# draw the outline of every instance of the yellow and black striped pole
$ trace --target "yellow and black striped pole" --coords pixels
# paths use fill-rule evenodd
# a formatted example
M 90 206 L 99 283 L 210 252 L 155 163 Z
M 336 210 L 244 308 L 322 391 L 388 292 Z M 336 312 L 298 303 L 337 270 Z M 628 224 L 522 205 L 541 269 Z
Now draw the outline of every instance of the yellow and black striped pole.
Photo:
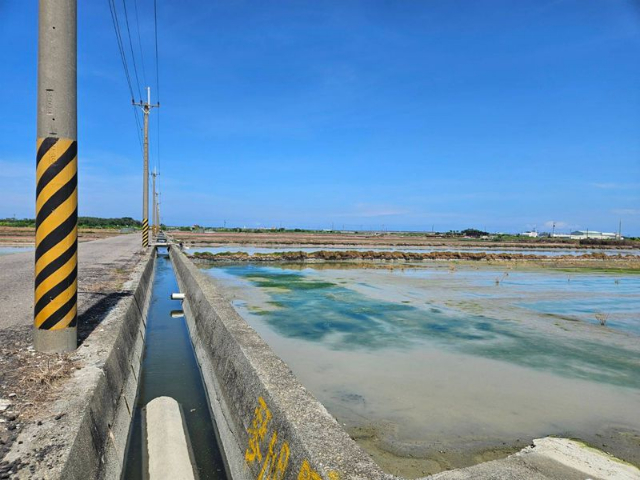
M 39 11 L 38 102 L 36 172 L 36 237 L 34 315 L 34 342 L 36 350 L 46 352 L 61 352 L 74 350 L 77 346 L 77 225 L 78 203 L 77 178 L 76 42 L 76 0 L 41 0 Z
M 149 243 L 149 230 L 148 219 L 144 217 L 142 224 L 142 243 L 143 247 L 148 247 Z

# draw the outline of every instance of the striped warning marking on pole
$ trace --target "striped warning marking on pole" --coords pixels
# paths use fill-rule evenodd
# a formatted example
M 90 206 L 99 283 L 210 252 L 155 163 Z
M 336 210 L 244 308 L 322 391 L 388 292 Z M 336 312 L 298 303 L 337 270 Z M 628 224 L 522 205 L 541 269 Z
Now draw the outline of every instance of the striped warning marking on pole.
M 77 318 L 77 142 L 71 139 L 47 137 L 38 139 L 37 145 L 36 196 L 36 233 L 34 323 L 36 328 L 46 330 L 56 330 L 76 326 Z
M 143 221 L 142 243 L 143 247 L 148 247 L 149 243 L 149 232 L 148 219 L 144 218 Z

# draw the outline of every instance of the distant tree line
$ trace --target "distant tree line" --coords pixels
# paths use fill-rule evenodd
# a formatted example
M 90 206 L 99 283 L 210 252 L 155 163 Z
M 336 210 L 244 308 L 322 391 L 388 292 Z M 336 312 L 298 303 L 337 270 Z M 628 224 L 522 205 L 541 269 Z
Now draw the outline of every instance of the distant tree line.
M 130 217 L 111 218 L 89 217 L 82 217 L 78 217 L 78 226 L 86 228 L 141 228 L 141 222 Z M 5 218 L 0 220 L 0 226 L 23 227 L 35 227 L 35 219 L 26 219 Z
M 610 239 L 588 238 L 583 239 L 579 239 L 579 245 L 603 246 L 612 245 L 623 245 L 634 246 L 638 243 L 631 238 L 621 239 Z

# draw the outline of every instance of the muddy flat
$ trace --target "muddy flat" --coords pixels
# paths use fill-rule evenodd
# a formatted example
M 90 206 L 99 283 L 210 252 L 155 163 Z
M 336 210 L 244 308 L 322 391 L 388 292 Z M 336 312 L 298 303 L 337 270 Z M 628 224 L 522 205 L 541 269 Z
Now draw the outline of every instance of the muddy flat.
M 188 231 L 171 230 L 167 232 L 176 242 L 196 246 L 235 245 L 270 246 L 370 246 L 374 247 L 395 246 L 407 247 L 408 246 L 476 248 L 495 248 L 548 249 L 562 248 L 567 249 L 619 248 L 624 249 L 639 249 L 639 242 L 629 242 L 615 246 L 582 245 L 576 240 L 546 239 L 547 238 L 534 239 L 523 237 L 516 241 L 512 239 L 501 241 L 489 239 L 479 239 L 456 237 L 449 237 L 427 233 L 373 233 L 369 232 L 351 233 L 338 233 L 332 232 L 322 233 L 265 231 L 261 233 L 241 232 L 222 232 L 200 233 Z

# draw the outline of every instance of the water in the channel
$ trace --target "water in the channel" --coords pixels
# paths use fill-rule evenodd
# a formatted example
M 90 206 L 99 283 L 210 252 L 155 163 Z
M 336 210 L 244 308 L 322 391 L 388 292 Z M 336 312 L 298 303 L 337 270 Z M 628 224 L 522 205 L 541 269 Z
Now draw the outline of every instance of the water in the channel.
M 154 398 L 161 396 L 172 397 L 181 405 L 200 480 L 227 480 L 225 468 L 217 441 L 205 391 L 184 318 L 172 318 L 171 311 L 181 309 L 181 303 L 170 299 L 171 293 L 179 291 L 170 260 L 166 254 L 159 254 L 156 261 L 156 269 L 146 331 L 147 335 L 140 378 L 139 390 L 132 427 L 123 479 L 128 480 L 143 479 L 142 428 L 141 409 Z
M 640 458 L 640 275 L 562 272 L 539 268 L 449 267 L 441 263 L 430 267 L 349 268 L 333 265 L 222 265 L 206 269 L 240 312 L 292 369 L 300 381 L 319 399 L 357 441 L 390 473 L 414 477 L 506 456 L 542 436 L 557 435 L 579 438 L 637 464 Z M 606 326 L 600 325 L 595 313 L 607 316 Z

